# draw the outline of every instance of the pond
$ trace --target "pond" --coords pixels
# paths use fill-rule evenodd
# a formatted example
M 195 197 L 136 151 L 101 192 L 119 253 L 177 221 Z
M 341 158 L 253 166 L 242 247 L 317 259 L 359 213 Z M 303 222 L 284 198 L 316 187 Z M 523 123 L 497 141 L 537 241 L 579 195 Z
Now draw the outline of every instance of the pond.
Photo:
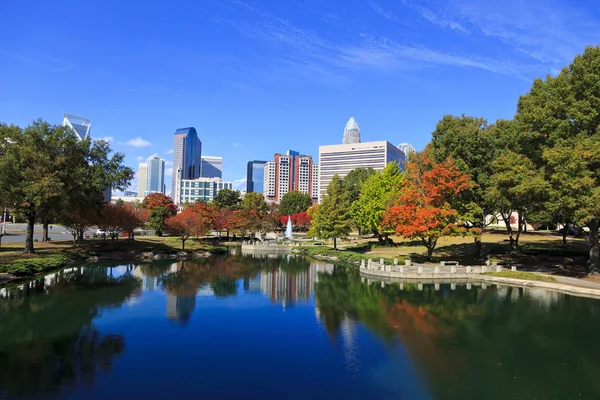
M 233 254 L 228 257 L 179 262 L 85 265 L 67 269 L 14 287 L 0 288 L 0 399 L 206 398 L 211 399 L 257 398 L 266 399 L 551 399 L 596 398 L 600 395 L 600 301 L 533 289 L 459 284 L 451 285 L 382 284 L 361 279 L 358 271 L 299 257 L 249 257 Z

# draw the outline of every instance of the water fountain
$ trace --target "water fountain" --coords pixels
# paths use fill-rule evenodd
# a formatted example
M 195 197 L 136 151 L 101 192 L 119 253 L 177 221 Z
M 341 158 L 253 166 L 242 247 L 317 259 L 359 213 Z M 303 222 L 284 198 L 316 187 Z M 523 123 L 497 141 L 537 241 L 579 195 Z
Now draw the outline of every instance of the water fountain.
M 292 227 L 291 216 L 288 216 L 287 226 L 286 227 L 285 236 L 286 238 L 291 240 L 293 237 L 292 231 Z

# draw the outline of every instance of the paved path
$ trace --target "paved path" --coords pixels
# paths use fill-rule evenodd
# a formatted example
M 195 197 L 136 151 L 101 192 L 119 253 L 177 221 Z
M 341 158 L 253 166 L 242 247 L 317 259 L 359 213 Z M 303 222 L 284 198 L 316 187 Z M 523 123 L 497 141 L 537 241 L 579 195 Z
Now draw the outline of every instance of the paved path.
M 594 281 L 576 278 L 560 276 L 556 275 L 549 275 L 556 279 L 557 282 L 564 284 L 594 289 L 600 289 L 600 282 L 596 282 Z

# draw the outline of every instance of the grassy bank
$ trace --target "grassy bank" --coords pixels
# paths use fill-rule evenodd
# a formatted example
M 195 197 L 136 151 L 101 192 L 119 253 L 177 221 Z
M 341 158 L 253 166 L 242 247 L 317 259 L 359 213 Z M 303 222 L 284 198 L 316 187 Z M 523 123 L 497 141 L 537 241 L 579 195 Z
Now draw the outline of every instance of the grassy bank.
M 305 255 L 315 257 L 319 256 L 322 257 L 327 257 L 335 261 L 351 264 L 359 264 L 363 260 L 367 261 L 369 258 L 379 260 L 379 258 L 384 258 L 385 263 L 389 264 L 393 264 L 394 260 L 393 258 L 378 257 L 377 258 L 371 255 L 363 253 L 365 247 L 361 246 L 349 247 L 343 250 L 337 250 L 324 246 L 302 246 L 295 249 Z M 398 263 L 404 263 L 404 257 L 398 257 Z
M 504 271 L 500 272 L 491 272 L 485 273 L 482 275 L 497 277 L 507 278 L 528 280 L 545 281 L 557 281 L 554 277 L 550 276 L 537 274 L 528 272 L 516 271 Z
M 143 253 L 152 253 L 152 255 L 174 255 L 181 252 L 181 242 L 175 238 L 144 237 L 132 242 L 122 239 L 114 240 L 87 240 L 80 246 L 75 246 L 69 241 L 58 241 L 46 243 L 36 243 L 36 254 L 30 255 L 21 253 L 25 243 L 7 243 L 0 250 L 0 274 L 9 274 L 17 278 L 32 276 L 37 274 L 62 268 L 73 262 L 82 262 L 91 257 L 97 257 L 108 260 L 135 257 Z M 211 241 L 197 240 L 189 240 L 186 244 L 186 253 L 209 253 L 213 255 L 220 255 L 227 254 L 227 248 Z

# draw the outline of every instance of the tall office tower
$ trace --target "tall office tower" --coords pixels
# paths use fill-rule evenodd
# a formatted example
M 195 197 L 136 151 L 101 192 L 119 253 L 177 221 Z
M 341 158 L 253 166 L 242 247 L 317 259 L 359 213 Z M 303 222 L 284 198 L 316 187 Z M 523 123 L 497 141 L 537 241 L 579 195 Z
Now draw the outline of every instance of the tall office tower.
M 411 144 L 407 143 L 402 143 L 397 146 L 397 147 L 404 153 L 406 158 L 408 158 L 409 154 L 413 153 L 416 151 L 414 147 Z
M 147 163 L 139 163 L 138 173 L 137 178 L 138 176 L 138 197 L 145 197 L 147 178 Z
M 270 161 L 265 164 L 264 169 L 264 174 L 263 181 L 264 189 L 263 193 L 266 198 L 272 198 L 275 196 L 276 190 L 275 191 L 276 185 L 275 175 L 276 169 L 274 161 Z
M 264 191 L 264 169 L 267 162 L 265 161 L 253 160 L 255 161 L 249 161 L 247 165 L 247 177 L 246 192 L 248 193 L 252 192 L 263 193 Z
M 319 146 L 319 203 L 321 203 L 323 194 L 326 193 L 327 187 L 336 173 L 342 179 L 352 170 L 358 168 L 372 168 L 376 170 L 382 170 L 390 162 L 398 162 L 402 169 L 405 159 L 405 155 L 399 148 L 386 141 L 334 145 Z
M 201 142 L 198 137 L 196 129 L 191 127 L 176 130 L 174 137 L 173 160 L 173 171 L 177 171 L 180 166 L 181 170 L 181 179 L 192 179 L 199 178 L 201 174 Z M 177 174 L 173 173 L 171 190 L 172 194 L 175 192 L 177 178 Z
M 312 191 L 311 196 L 314 202 L 318 200 L 319 192 L 319 165 L 317 164 L 313 164 L 312 175 Z
M 361 142 L 360 137 L 360 130 L 354 118 L 352 116 L 348 121 L 344 130 L 343 140 L 342 144 L 353 144 Z
M 165 167 L 165 161 L 157 156 L 153 156 L 148 158 L 146 163 L 147 167 L 147 171 L 145 192 L 144 196 L 153 193 L 165 193 L 164 175 Z
M 222 178 L 222 169 L 223 161 L 222 157 L 216 156 L 201 156 L 201 177 L 210 178 Z
M 78 136 L 80 140 L 90 137 L 91 123 L 89 119 L 82 117 L 77 116 L 72 114 L 64 113 L 63 116 L 63 126 L 67 126 L 71 128 L 75 131 Z
M 300 153 L 289 150 L 284 154 L 275 154 L 274 161 L 267 162 L 264 168 L 264 194 L 267 199 L 272 201 L 279 202 L 285 194 L 291 191 L 298 191 L 308 194 L 311 198 L 317 196 L 313 191 L 313 162 L 312 157 L 298 154 Z

